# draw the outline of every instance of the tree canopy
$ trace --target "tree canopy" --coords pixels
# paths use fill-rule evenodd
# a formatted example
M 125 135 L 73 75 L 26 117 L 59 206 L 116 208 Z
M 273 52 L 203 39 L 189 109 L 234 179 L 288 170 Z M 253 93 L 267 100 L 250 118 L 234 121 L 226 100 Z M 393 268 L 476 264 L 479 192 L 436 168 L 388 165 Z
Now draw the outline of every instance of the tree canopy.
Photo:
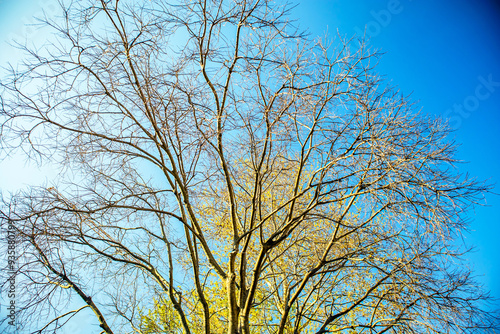
M 465 212 L 480 200 L 488 187 L 456 172 L 455 145 L 449 141 L 446 122 L 421 113 L 409 98 L 385 83 L 375 70 L 379 55 L 361 38 L 312 39 L 296 28 L 288 13 L 290 4 L 265 0 L 155 1 L 103 0 L 62 2 L 60 17 L 44 21 L 55 32 L 53 44 L 27 50 L 27 60 L 1 81 L 0 144 L 5 151 L 25 150 L 31 158 L 54 163 L 60 170 L 58 181 L 47 187 L 34 187 L 4 198 L 1 208 L 2 226 L 14 225 L 17 235 L 16 282 L 19 295 L 17 317 L 20 328 L 42 334 L 62 330 L 83 314 L 90 316 L 96 332 L 113 333 L 443 333 L 495 332 L 499 320 L 484 307 L 488 299 L 462 261 L 463 250 L 458 242 L 466 226 Z

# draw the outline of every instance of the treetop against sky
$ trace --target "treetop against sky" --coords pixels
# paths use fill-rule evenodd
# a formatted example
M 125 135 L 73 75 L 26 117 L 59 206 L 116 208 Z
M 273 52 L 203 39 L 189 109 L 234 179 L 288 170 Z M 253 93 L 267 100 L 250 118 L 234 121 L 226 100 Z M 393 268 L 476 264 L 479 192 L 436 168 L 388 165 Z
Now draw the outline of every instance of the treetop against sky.
M 1 59 L 14 65 L 2 71 L 1 129 L 2 164 L 2 229 L 16 230 L 17 239 L 0 245 L 15 254 L 1 261 L 18 271 L 2 276 L 2 292 L 14 286 L 16 295 L 2 296 L 3 329 L 13 320 L 21 330 L 73 332 L 77 329 L 110 333 L 133 332 L 321 333 L 442 332 L 451 333 L 493 331 L 496 322 L 486 290 L 498 296 L 496 255 L 499 210 L 495 172 L 499 170 L 498 115 L 500 77 L 494 3 L 390 1 L 365 2 L 321 1 L 291 5 L 277 1 L 188 1 L 176 4 L 166 1 L 65 1 L 65 12 L 57 2 L 47 0 L 30 7 L 23 2 L 0 2 L 3 15 L 9 14 L 0 27 L 20 48 L 5 47 Z M 43 10 L 50 26 L 32 25 Z M 462 254 L 464 247 L 479 244 L 479 252 Z M 16 311 L 10 318 L 3 307 L 8 303 Z M 29 156 L 34 163 L 21 168 Z

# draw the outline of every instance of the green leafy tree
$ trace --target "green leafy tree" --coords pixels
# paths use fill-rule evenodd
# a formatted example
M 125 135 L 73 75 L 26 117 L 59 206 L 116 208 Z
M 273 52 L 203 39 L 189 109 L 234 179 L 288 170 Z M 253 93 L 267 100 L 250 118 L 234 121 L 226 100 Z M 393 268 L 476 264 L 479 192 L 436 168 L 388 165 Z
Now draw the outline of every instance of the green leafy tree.
M 182 327 L 175 310 L 169 301 L 164 299 L 156 300 L 155 298 L 153 308 L 147 311 L 146 313 L 140 312 L 140 316 L 139 333 L 177 333 Z

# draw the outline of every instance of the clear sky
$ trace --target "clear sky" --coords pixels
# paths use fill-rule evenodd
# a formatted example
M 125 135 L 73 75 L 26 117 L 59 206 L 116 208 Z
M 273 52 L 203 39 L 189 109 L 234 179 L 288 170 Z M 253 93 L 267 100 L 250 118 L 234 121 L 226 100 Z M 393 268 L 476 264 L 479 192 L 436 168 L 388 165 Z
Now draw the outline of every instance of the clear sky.
M 496 185 L 492 192 L 500 194 L 500 2 L 489 0 L 472 1 L 466 0 L 356 0 L 304 0 L 292 11 L 302 28 L 309 28 L 311 35 L 337 34 L 337 29 L 341 35 L 349 36 L 365 32 L 370 38 L 370 45 L 384 53 L 377 70 L 393 85 L 397 85 L 404 94 L 411 94 L 412 100 L 417 101 L 424 112 L 448 118 L 450 123 L 456 130 L 452 136 L 460 146 L 457 157 L 467 163 L 459 165 L 459 171 Z M 486 199 L 487 206 L 481 207 L 470 213 L 470 233 L 466 235 L 466 242 L 476 247 L 475 252 L 469 255 L 470 265 L 475 269 L 479 280 L 500 299 L 500 217 L 500 195 L 487 194 Z
M 404 94 L 411 94 L 413 100 L 418 101 L 424 112 L 447 118 L 456 129 L 454 139 L 461 144 L 457 157 L 468 162 L 459 166 L 459 170 L 495 185 L 493 192 L 500 194 L 500 64 L 500 3 L 492 0 L 364 0 L 303 0 L 292 12 L 292 17 L 297 19 L 302 28 L 309 28 L 311 35 L 322 35 L 326 32 L 348 36 L 365 31 L 370 38 L 370 44 L 384 53 L 377 71 L 386 77 L 390 84 L 399 86 Z M 475 211 L 470 213 L 470 233 L 466 235 L 467 244 L 476 246 L 475 252 L 469 255 L 470 265 L 475 268 L 479 280 L 500 299 L 500 195 L 487 194 L 486 199 L 487 206 L 477 207 Z M 43 33 L 34 27 L 24 26 L 33 22 L 32 14 L 39 14 L 42 8 L 50 14 L 55 8 L 56 0 L 0 0 L 0 64 L 5 65 L 7 61 L 15 62 L 18 56 L 15 51 L 8 47 L 4 40 L 26 36 L 32 39 L 42 38 Z M 0 163 L 0 189 L 11 190 L 28 183 L 38 182 L 50 173 L 48 169 L 24 168 L 23 157 Z

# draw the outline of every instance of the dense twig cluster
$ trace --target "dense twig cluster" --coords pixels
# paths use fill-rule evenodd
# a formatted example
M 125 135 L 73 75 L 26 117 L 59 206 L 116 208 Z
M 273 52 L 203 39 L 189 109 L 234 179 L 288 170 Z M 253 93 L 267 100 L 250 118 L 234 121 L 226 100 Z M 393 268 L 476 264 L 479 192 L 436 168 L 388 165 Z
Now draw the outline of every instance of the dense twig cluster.
M 1 218 L 16 225 L 19 241 L 19 287 L 24 293 L 19 313 L 26 325 L 40 319 L 38 334 L 66 327 L 76 314 L 92 311 L 103 332 L 268 333 L 465 333 L 495 328 L 494 317 L 481 308 L 487 298 L 458 263 L 461 255 L 454 240 L 464 228 L 464 213 L 487 188 L 455 173 L 454 146 L 446 141 L 447 128 L 439 121 L 418 113 L 406 97 L 384 85 L 374 71 L 378 56 L 360 40 L 311 41 L 294 29 L 287 16 L 288 7 L 265 0 L 176 1 L 98 1 L 66 2 L 61 19 L 47 22 L 58 34 L 57 44 L 31 52 L 22 69 L 2 82 L 1 139 L 2 149 L 21 149 L 61 165 L 61 179 L 51 188 L 34 188 L 5 199 Z

